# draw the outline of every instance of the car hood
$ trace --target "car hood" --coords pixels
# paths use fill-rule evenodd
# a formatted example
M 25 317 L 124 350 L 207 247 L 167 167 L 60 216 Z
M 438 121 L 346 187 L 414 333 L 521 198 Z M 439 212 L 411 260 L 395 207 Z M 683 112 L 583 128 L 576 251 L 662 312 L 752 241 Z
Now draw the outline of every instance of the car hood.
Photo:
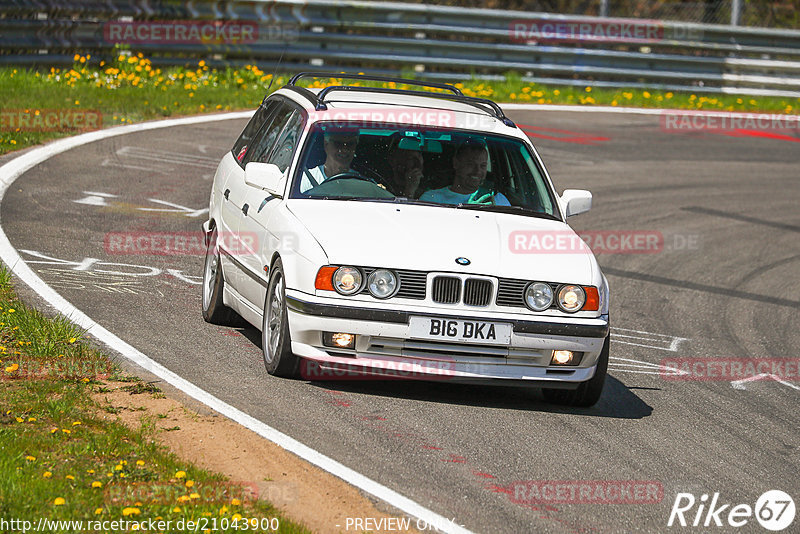
M 330 264 L 417 270 L 457 272 L 489 275 L 501 277 L 592 285 L 597 263 L 591 252 L 579 244 L 562 246 L 554 253 L 542 243 L 551 243 L 556 235 L 565 243 L 579 239 L 569 226 L 562 222 L 517 215 L 445 207 L 367 202 L 293 199 L 286 206 L 311 233 L 325 251 Z M 456 263 L 456 258 L 467 258 L 471 263 L 465 267 Z

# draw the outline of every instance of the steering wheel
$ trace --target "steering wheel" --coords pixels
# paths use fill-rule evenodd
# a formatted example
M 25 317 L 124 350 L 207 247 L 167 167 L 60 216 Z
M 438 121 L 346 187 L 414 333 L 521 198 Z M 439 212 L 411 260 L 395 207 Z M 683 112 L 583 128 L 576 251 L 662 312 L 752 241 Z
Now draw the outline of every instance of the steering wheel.
M 354 171 L 344 171 L 344 172 L 337 174 L 327 178 L 323 183 L 325 183 L 347 178 L 350 179 L 355 179 L 372 183 L 376 184 L 375 180 L 371 178 L 362 175 Z

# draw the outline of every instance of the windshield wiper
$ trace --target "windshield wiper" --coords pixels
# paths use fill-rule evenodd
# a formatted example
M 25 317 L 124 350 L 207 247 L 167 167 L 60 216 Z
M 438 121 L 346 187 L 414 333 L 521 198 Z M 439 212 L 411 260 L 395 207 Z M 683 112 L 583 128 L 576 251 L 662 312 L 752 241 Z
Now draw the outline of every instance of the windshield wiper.
M 462 203 L 455 206 L 458 208 L 505 213 L 516 214 L 522 214 L 529 216 L 546 219 L 560 221 L 561 219 L 557 216 L 542 212 L 535 211 L 529 208 L 518 206 L 507 206 L 484 204 L 466 204 Z

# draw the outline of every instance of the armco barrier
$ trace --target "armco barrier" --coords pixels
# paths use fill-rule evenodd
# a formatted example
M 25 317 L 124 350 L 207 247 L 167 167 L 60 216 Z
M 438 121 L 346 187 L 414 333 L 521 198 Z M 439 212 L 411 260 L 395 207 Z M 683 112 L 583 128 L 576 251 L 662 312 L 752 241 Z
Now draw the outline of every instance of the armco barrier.
M 344 2 L 328 0 L 256 0 L 219 2 L 203 0 L 170 3 L 150 0 L 108 0 L 101 2 L 86 0 L 0 0 L 0 64 L 70 64 L 75 51 L 91 53 L 95 58 L 109 57 L 115 47 L 107 24 L 218 22 L 258 25 L 258 38 L 237 41 L 160 40 L 128 42 L 130 47 L 150 55 L 156 64 L 181 64 L 190 59 L 204 59 L 212 65 L 256 63 L 267 69 L 282 56 L 286 69 L 320 67 L 396 74 L 403 70 L 415 70 L 420 77 L 456 80 L 474 73 L 492 78 L 514 70 L 527 80 L 558 84 L 634 87 L 800 97 L 800 31 L 628 19 L 628 20 L 384 2 Z M 577 29 L 577 34 L 564 34 L 564 28 Z M 613 36 L 597 40 L 596 33 Z

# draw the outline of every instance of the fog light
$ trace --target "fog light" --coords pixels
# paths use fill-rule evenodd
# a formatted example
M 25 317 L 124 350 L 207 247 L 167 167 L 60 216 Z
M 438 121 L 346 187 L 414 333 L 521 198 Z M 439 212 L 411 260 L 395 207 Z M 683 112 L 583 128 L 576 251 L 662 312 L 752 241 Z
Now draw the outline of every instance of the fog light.
M 356 337 L 354 334 L 344 333 L 336 333 L 324 332 L 322 337 L 323 341 L 323 345 L 330 347 L 346 349 L 353 349 L 355 344 Z
M 552 363 L 558 365 L 570 365 L 573 361 L 573 352 L 566 350 L 557 350 L 553 352 Z

